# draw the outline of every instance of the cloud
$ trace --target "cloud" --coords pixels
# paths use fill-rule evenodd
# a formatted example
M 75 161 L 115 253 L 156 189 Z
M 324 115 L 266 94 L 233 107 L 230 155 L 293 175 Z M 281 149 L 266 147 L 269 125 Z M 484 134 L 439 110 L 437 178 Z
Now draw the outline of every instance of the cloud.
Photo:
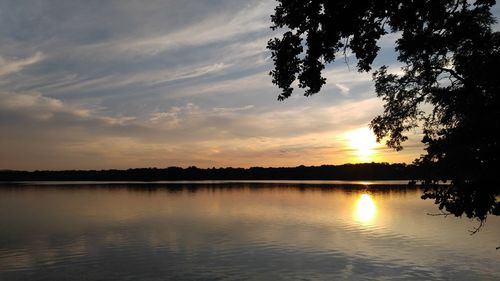
M 381 110 L 381 101 L 375 98 L 355 102 L 348 102 L 340 105 L 319 107 L 292 108 L 285 110 L 264 110 L 253 105 L 248 105 L 239 107 L 213 108 L 203 108 L 192 103 L 181 106 L 172 107 L 166 111 L 152 113 L 145 124 L 152 130 L 158 131 L 160 135 L 156 141 L 170 142 L 174 141 L 195 142 L 201 140 L 205 142 L 243 141 L 247 139 L 263 138 L 274 139 L 282 139 L 300 137 L 317 134 L 339 134 L 343 131 L 367 125 L 371 118 Z M 167 134 L 161 136 L 163 131 Z
M 157 35 L 152 35 L 144 38 L 128 38 L 114 42 L 105 43 L 104 45 L 97 44 L 89 47 L 94 48 L 108 48 L 112 46 L 118 52 L 134 53 L 152 55 L 156 55 L 171 48 L 182 48 L 188 46 L 192 46 L 205 45 L 217 42 L 225 41 L 235 37 L 244 35 L 258 31 L 267 30 L 269 25 L 266 14 L 272 6 L 267 0 L 262 2 L 254 2 L 253 5 L 249 5 L 233 14 L 229 13 L 220 14 L 216 16 L 207 18 L 184 27 L 182 29 Z
M 337 87 L 339 91 L 342 95 L 347 96 L 349 94 L 350 90 L 348 87 L 340 83 L 335 83 L 334 85 Z
M 254 108 L 254 105 L 248 105 L 240 107 L 226 108 L 213 108 L 214 113 L 215 112 L 224 113 L 230 113 L 242 111 L 248 110 Z
M 286 102 L 276 102 L 278 90 L 272 83 L 268 73 L 273 66 L 265 43 L 276 34 L 269 27 L 275 2 L 271 0 L 227 0 L 137 1 L 73 2 L 57 5 L 50 1 L 39 0 L 36 4 L 19 1 L 6 1 L 5 8 L 12 16 L 0 18 L 0 129 L 6 137 L 0 139 L 0 168 L 38 169 L 51 168 L 125 168 L 133 166 L 160 166 L 179 165 L 218 166 L 285 165 L 339 163 L 348 160 L 344 143 L 337 137 L 345 131 L 365 126 L 382 108 L 382 101 L 376 100 L 370 74 L 348 69 L 342 61 L 327 67 L 325 74 L 328 81 L 321 93 L 308 98 L 302 97 L 300 89 Z
M 10 138 L 0 140 L 1 167 L 15 168 L 19 166 L 38 169 L 42 164 L 51 168 L 121 168 L 146 166 L 191 165 L 206 166 L 286 166 L 304 164 L 342 163 L 350 160 L 345 148 L 342 132 L 366 125 L 370 118 L 380 110 L 381 102 L 375 98 L 332 106 L 266 111 L 251 105 L 206 108 L 192 103 L 172 107 L 168 110 L 150 114 L 148 119 L 143 121 L 131 116 L 106 117 L 103 113 L 67 104 L 57 99 L 44 96 L 38 93 L 15 94 L 11 93 L 1 93 L 3 102 L 0 111 L 2 116 L 1 129 Z M 10 123 L 23 127 L 22 131 L 15 129 Z
M 40 93 L 15 94 L 11 93 L 0 93 L 0 95 L 4 101 L 0 104 L 0 108 L 17 110 L 15 109 L 22 109 L 26 108 L 31 109 L 36 108 L 50 110 L 57 110 L 62 108 L 62 102 L 59 100 L 42 96 Z
M 199 107 L 189 102 L 186 106 L 182 107 L 172 107 L 169 111 L 163 112 L 156 112 L 151 114 L 151 118 L 149 119 L 150 123 L 154 126 L 158 126 L 164 129 L 175 129 L 179 127 L 181 123 L 181 117 L 183 120 L 185 116 L 193 117 L 195 115 L 200 115 Z
M 55 112 L 64 111 L 63 105 L 61 101 L 59 100 L 42 96 L 40 93 L 32 93 L 16 94 L 7 92 L 5 93 L 0 93 L 0 98 L 2 101 L 0 104 L 0 110 L 5 111 L 9 111 L 15 113 L 16 115 L 22 112 L 26 113 L 27 117 L 35 119 L 43 120 L 47 120 L 51 118 Z
M 6 60 L 1 55 L 0 58 L 0 76 L 7 75 L 13 73 L 19 72 L 20 71 L 27 66 L 37 63 L 44 59 L 44 55 L 40 52 L 36 52 L 33 56 L 21 59 Z
M 58 99 L 44 96 L 40 93 L 36 92 L 24 93 L 0 92 L 0 114 L 3 120 L 0 124 L 7 126 L 11 124 L 15 126 L 28 126 L 34 128 L 38 128 L 41 130 L 48 127 L 63 132 L 69 127 L 74 126 L 83 126 L 110 129 L 112 134 L 112 126 L 125 125 L 132 125 L 136 117 L 126 116 L 104 116 L 95 111 L 75 105 L 66 104 Z

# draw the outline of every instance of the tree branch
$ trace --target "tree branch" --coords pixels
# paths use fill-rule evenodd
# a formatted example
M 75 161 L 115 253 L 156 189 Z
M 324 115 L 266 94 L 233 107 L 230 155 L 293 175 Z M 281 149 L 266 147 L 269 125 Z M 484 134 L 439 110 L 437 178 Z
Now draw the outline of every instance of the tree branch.
M 458 74 L 455 70 L 449 68 L 439 67 L 435 67 L 435 69 L 441 70 L 447 72 L 452 76 L 458 80 L 459 80 L 464 83 L 465 81 L 465 79 L 459 75 Z

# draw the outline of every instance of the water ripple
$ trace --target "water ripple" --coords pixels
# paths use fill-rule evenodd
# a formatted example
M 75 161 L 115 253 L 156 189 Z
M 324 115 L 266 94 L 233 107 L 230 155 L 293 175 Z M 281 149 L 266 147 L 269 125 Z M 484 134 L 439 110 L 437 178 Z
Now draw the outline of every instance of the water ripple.
M 347 210 L 351 210 L 356 198 L 353 192 L 324 192 L 318 189 L 309 193 L 299 189 L 290 189 L 253 192 L 244 189 L 232 191 L 186 193 L 159 193 L 149 194 L 121 189 L 111 191 L 76 189 L 69 193 L 62 189 L 44 189 L 45 200 L 34 201 L 25 199 L 22 192 L 10 197 L 18 207 L 27 211 L 18 213 L 10 212 L 0 205 L 0 226 L 8 231 L 0 232 L 0 280 L 332 280 L 500 280 L 500 270 L 497 265 L 498 253 L 482 245 L 499 238 L 498 220 L 492 219 L 494 226 L 472 240 L 464 229 L 461 237 L 456 221 L 444 220 L 437 221 L 435 217 L 426 217 L 423 204 L 412 197 L 375 197 L 380 205 L 388 206 L 396 200 L 401 200 L 411 208 L 405 210 L 388 208 L 377 219 L 369 223 L 356 221 Z M 32 190 L 35 194 L 28 194 L 31 199 L 38 191 Z M 46 198 L 58 198 L 54 202 Z

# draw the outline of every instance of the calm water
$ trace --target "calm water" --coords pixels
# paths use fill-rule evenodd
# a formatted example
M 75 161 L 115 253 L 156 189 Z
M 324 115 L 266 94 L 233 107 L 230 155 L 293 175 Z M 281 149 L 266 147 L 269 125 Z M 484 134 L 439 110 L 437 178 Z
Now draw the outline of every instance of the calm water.
M 320 182 L 228 183 L 215 182 L 210 184 L 194 183 L 170 184 L 101 184 L 55 185 L 48 183 L 41 185 L 13 185 L 0 187 L 0 280 L 474 280 L 500 280 L 500 250 L 495 249 L 500 243 L 500 217 L 489 217 L 485 227 L 472 237 L 469 233 L 478 223 L 466 219 L 426 215 L 438 211 L 432 202 L 420 200 L 420 191 L 390 188 L 358 187 L 339 187 L 337 183 Z

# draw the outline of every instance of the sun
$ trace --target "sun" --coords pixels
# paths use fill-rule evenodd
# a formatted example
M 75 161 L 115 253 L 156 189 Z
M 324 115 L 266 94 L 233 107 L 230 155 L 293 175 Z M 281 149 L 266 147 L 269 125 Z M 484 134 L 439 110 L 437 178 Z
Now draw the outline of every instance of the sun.
M 375 135 L 372 132 L 368 127 L 364 127 L 348 132 L 346 135 L 349 142 L 350 146 L 353 151 L 353 154 L 358 161 L 374 161 L 376 156 L 375 149 L 378 145 Z

